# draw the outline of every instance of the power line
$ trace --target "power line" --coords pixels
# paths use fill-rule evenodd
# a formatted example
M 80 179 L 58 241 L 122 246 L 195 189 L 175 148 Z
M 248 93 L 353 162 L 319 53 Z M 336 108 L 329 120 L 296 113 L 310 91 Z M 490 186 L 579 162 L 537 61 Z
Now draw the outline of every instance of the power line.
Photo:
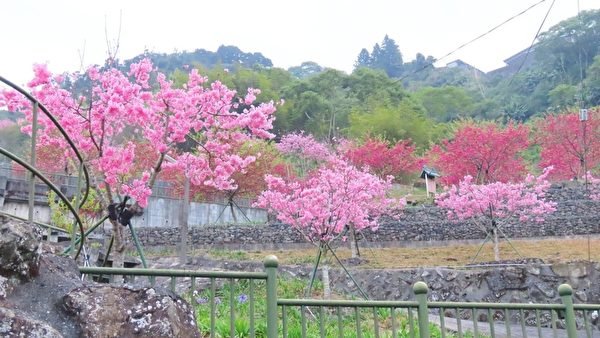
M 535 43 L 552 8 L 556 0 L 553 0 L 544 17 L 530 45 L 527 49 L 523 59 L 517 70 L 513 75 L 510 80 L 508 84 L 508 86 L 510 86 L 517 75 L 521 70 L 524 65 L 531 50 L 535 44 Z
M 461 49 L 482 38 L 488 35 L 499 28 L 511 21 L 524 14 L 530 10 L 548 0 L 540 0 L 540 1 L 530 6 L 524 10 L 514 15 L 482 34 L 463 44 L 439 58 L 434 60 L 439 61 L 455 53 Z M 434 65 L 430 63 L 396 80 L 394 83 L 401 81 L 426 69 Z

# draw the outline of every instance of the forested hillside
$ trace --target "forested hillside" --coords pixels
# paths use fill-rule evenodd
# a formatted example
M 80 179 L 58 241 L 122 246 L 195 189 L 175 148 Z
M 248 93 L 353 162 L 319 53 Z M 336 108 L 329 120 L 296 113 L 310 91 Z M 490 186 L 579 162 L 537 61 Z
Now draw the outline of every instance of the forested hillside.
M 532 131 L 548 127 L 538 122 L 546 115 L 578 112 L 580 108 L 591 108 L 600 105 L 600 10 L 591 10 L 559 23 L 541 34 L 535 44 L 506 60 L 506 67 L 485 73 L 459 59 L 440 66 L 435 58 L 418 53 L 413 59 L 401 53 L 401 43 L 386 35 L 381 42 L 357 52 L 355 67 L 351 74 L 333 69 L 327 69 L 312 61 L 308 61 L 287 70 L 275 67 L 270 60 L 261 54 L 244 52 L 233 46 L 221 46 L 215 53 L 200 49 L 193 52 L 181 52 L 170 54 L 146 53 L 121 63 L 123 69 L 147 56 L 158 69 L 167 74 L 177 87 L 181 87 L 187 80 L 189 69 L 196 68 L 211 81 L 217 80 L 240 93 L 245 93 L 248 88 L 260 88 L 257 102 L 286 101 L 277 107 L 274 131 L 277 141 L 283 135 L 293 132 L 303 131 L 324 142 L 344 138 L 361 142 L 367 139 L 376 139 L 391 142 L 410 139 L 417 154 L 425 156 L 434 145 L 455 137 L 456 130 L 467 124 L 504 126 L 522 122 Z M 11 148 L 22 140 L 16 138 L 18 127 L 7 122 L 0 130 L 0 140 L 11 140 Z M 531 165 L 536 167 L 542 155 L 534 142 L 521 153 Z M 81 77 L 72 89 L 76 94 L 86 88 L 86 77 Z M 63 87 L 72 86 L 67 77 Z

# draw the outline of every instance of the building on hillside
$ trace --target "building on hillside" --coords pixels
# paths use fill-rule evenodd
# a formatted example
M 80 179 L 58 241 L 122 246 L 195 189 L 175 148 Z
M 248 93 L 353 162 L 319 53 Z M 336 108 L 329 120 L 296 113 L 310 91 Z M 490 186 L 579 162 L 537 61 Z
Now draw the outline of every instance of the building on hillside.
M 484 72 L 473 66 L 459 59 L 453 61 L 446 64 L 447 69 L 448 68 L 458 68 L 468 70 L 474 72 L 476 76 L 485 74 Z
M 423 166 L 420 176 L 420 178 L 424 179 L 426 188 L 427 196 L 429 198 L 430 194 L 435 195 L 436 191 L 436 183 L 435 179 L 440 176 L 438 172 L 434 169 L 426 166 Z
M 511 75 L 515 73 L 520 69 L 520 71 L 524 70 L 532 66 L 535 60 L 535 53 L 536 45 L 533 45 L 530 50 L 529 48 L 524 49 L 504 60 L 503 60 L 506 66 L 496 69 L 487 73 L 489 75 L 495 75 L 499 74 L 506 75 Z

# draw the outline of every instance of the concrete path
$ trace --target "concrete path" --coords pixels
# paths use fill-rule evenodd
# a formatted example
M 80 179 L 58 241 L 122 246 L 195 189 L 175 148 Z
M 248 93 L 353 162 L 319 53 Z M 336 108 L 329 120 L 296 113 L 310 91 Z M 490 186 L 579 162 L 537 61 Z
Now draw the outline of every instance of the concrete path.
M 541 328 L 541 334 L 540 336 L 537 327 L 526 326 L 525 336 L 520 325 L 510 324 L 510 334 L 509 336 L 504 322 L 494 322 L 494 328 L 495 334 L 494 338 L 507 338 L 511 337 L 518 338 L 532 337 L 547 338 L 567 338 L 567 332 L 563 329 L 557 329 L 556 336 L 551 328 Z M 486 322 L 477 322 L 478 333 L 486 336 L 491 337 L 491 332 L 489 324 Z M 458 332 L 458 324 L 456 319 L 445 317 L 444 322 L 446 329 L 450 331 Z M 463 333 L 470 331 L 471 333 L 474 332 L 474 323 L 470 320 L 461 320 L 461 328 Z M 440 325 L 440 318 L 436 315 L 429 315 L 429 321 L 438 325 Z M 583 329 L 578 332 L 578 338 L 587 338 L 586 332 Z M 591 337 L 594 338 L 600 338 L 600 331 L 594 330 Z

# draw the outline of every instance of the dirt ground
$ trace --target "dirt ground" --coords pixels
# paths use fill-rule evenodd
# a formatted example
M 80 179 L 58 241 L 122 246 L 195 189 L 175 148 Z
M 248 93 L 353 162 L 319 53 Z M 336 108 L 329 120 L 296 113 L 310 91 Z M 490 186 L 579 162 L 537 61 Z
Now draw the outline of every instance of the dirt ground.
M 467 264 L 471 264 L 481 244 L 466 244 L 462 245 L 454 245 L 430 247 L 395 248 L 360 248 L 361 264 L 357 267 L 366 268 L 397 268 L 439 266 L 463 266 Z M 502 241 L 500 245 L 500 260 L 512 260 L 522 258 L 538 258 L 548 263 L 589 260 L 600 261 L 600 238 L 596 237 L 589 239 L 583 237 L 578 239 L 512 240 L 512 246 L 506 241 Z M 190 255 L 204 255 L 214 258 L 249 261 L 262 261 L 266 255 L 277 255 L 281 264 L 310 264 L 314 262 L 316 254 L 316 248 L 312 249 L 290 250 L 233 251 L 225 250 L 196 250 Z M 474 263 L 494 261 L 492 243 L 487 243 L 482 249 Z M 350 248 L 341 247 L 335 251 L 340 260 L 350 258 Z M 333 257 L 329 255 L 328 259 L 333 261 Z

